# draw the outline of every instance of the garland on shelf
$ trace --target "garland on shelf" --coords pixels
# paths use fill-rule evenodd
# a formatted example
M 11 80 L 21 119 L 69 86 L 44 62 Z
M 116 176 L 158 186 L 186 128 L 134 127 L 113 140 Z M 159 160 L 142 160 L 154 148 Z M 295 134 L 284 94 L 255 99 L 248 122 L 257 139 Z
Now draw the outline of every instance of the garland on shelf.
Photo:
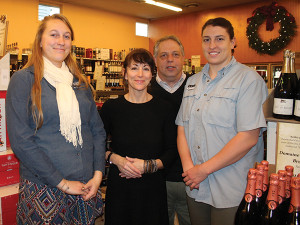
M 253 48 L 256 51 L 260 54 L 264 54 L 273 55 L 279 51 L 285 48 L 295 35 L 297 26 L 296 25 L 295 19 L 292 14 L 289 13 L 284 7 L 280 6 L 274 1 L 270 6 L 266 6 L 260 7 L 254 10 L 251 17 L 246 20 L 248 24 L 246 33 L 249 41 L 249 47 Z M 267 42 L 262 41 L 258 33 L 258 28 L 266 19 L 266 30 L 271 32 L 274 28 L 274 23 L 279 22 L 280 24 L 279 35 L 278 37 Z

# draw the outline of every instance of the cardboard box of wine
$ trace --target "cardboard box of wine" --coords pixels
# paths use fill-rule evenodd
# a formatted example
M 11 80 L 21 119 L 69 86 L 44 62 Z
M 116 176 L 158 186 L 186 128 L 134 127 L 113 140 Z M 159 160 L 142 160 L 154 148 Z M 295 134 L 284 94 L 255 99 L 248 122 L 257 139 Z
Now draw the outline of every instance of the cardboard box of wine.
M 0 187 L 17 183 L 19 183 L 20 176 L 19 173 L 19 161 L 13 153 L 12 150 L 9 149 L 9 150 L 2 152 L 0 152 Z
M 16 214 L 18 198 L 19 186 L 19 184 L 14 184 L 12 185 L 7 186 L 3 187 L 0 187 L 0 225 L 15 225 L 16 223 Z

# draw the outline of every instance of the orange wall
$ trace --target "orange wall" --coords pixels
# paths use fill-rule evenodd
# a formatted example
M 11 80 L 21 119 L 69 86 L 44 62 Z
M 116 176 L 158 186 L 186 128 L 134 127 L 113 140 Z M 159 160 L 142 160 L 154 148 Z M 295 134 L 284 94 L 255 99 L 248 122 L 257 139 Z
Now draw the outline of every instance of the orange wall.
M 135 22 L 149 22 L 147 20 L 121 15 L 95 9 L 63 3 L 62 5 L 62 12 L 70 21 L 73 27 L 75 35 L 75 41 L 72 43 L 80 47 L 91 48 L 97 47 L 102 48 L 111 48 L 115 51 L 119 51 L 123 49 L 135 48 L 140 47 L 148 49 L 149 47 L 149 38 L 143 37 L 139 37 L 135 35 Z M 27 48 L 31 47 L 33 42 L 36 31 L 39 24 L 38 17 L 38 0 L 0 0 L 0 15 L 6 14 L 9 21 L 8 38 L 8 45 L 14 42 L 18 42 L 19 48 Z
M 245 63 L 270 62 L 278 62 L 282 61 L 283 57 L 282 51 L 278 52 L 277 54 L 272 56 L 266 55 L 260 55 L 248 46 L 248 40 L 246 36 L 247 18 L 251 16 L 253 11 L 257 8 L 266 5 L 270 5 L 272 1 L 260 1 L 259 3 L 255 3 L 231 7 L 224 8 L 208 11 L 167 18 L 150 21 L 149 28 L 150 40 L 149 47 L 152 51 L 155 40 L 156 40 L 164 35 L 173 34 L 177 35 L 181 40 L 185 49 L 186 58 L 190 58 L 193 55 L 201 55 L 201 64 L 205 64 L 206 60 L 203 56 L 201 46 L 201 29 L 203 25 L 208 19 L 216 17 L 225 17 L 233 24 L 237 41 L 237 47 L 234 54 L 238 61 Z M 298 33 L 286 48 L 300 52 L 300 34 L 299 30 L 300 22 L 300 0 L 277 0 L 278 4 L 286 8 L 295 18 L 298 25 L 297 31 Z M 274 29 L 271 33 L 266 31 L 264 22 L 260 28 L 259 33 L 263 40 L 268 41 L 272 38 L 277 38 L 278 36 L 279 25 L 277 22 Z

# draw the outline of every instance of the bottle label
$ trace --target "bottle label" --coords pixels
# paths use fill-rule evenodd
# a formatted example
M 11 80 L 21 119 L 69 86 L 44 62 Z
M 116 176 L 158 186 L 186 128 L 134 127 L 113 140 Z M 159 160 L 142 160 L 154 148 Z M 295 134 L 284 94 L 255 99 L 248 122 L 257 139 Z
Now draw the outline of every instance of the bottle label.
M 294 115 L 300 117 L 300 100 L 296 100 L 295 103 Z
M 288 99 L 274 98 L 274 100 L 273 113 L 283 115 L 292 115 L 293 113 L 293 99 Z

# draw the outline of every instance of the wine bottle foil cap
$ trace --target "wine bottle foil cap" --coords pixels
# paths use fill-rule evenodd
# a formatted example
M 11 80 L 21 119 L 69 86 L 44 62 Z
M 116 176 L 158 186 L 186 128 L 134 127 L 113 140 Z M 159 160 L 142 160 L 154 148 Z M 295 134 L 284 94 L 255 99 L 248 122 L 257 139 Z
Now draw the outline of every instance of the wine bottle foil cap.
M 285 170 L 288 172 L 292 172 L 293 174 L 294 167 L 290 165 L 286 165 L 288 166 L 285 166 Z
M 291 51 L 290 52 L 290 58 L 295 58 L 295 52 Z
M 292 177 L 291 182 L 291 187 L 295 189 L 300 189 L 300 177 Z
M 279 179 L 280 180 L 284 180 L 285 181 L 286 180 L 287 172 L 284 170 L 280 170 L 278 171 Z
M 264 174 L 263 170 L 257 170 L 256 172 L 256 176 L 264 176 Z
M 290 56 L 290 50 L 289 49 L 285 49 L 284 52 L 283 57 L 285 58 Z
M 261 164 L 260 164 L 256 166 L 256 169 L 259 171 L 264 171 L 265 166 Z
M 265 160 L 264 160 L 260 162 L 262 163 L 261 164 L 265 166 L 264 169 L 264 170 L 268 170 L 269 162 Z
M 252 168 L 250 168 L 248 172 L 248 179 L 256 179 L 256 174 L 257 170 Z
M 278 185 L 278 181 L 279 183 L 278 178 L 279 178 L 278 174 L 274 173 L 273 172 L 270 176 L 270 185 Z

